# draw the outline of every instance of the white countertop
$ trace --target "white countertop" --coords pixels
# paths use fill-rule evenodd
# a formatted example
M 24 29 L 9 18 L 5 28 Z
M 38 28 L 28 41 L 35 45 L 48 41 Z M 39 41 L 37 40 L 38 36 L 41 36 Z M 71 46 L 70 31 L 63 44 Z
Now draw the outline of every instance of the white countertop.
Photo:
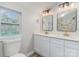
M 79 37 L 77 36 L 71 36 L 67 37 L 63 35 L 61 35 L 57 33 L 49 34 L 39 33 L 35 33 L 33 34 L 40 35 L 50 37 L 60 38 L 63 39 L 68 40 L 79 41 Z

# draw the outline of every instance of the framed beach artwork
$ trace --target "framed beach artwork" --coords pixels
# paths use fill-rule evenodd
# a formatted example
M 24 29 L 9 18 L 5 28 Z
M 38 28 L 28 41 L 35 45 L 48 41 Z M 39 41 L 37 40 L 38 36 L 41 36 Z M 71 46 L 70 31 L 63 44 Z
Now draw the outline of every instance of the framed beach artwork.
M 20 24 L 21 16 L 21 12 L 20 12 L 10 9 L 3 7 L 0 6 L 0 30 L 1 36 L 12 35 L 19 34 L 20 32 Z

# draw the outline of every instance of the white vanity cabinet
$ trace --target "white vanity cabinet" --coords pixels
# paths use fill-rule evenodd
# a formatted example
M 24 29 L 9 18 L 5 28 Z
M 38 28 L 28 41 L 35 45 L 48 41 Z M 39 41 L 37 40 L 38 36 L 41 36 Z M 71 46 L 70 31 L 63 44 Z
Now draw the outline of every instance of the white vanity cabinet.
M 65 39 L 66 38 L 61 39 L 63 38 L 52 37 L 43 35 L 35 34 L 34 35 L 34 51 L 41 55 L 41 56 L 50 57 L 79 57 L 79 41 L 74 40 L 76 39 L 73 40 Z
M 63 57 L 64 55 L 64 40 L 63 40 L 56 38 L 51 38 L 50 43 L 51 41 L 50 46 L 50 56 L 53 57 Z
M 35 35 L 34 38 L 34 50 L 42 56 L 49 56 L 49 38 L 43 36 L 37 35 Z

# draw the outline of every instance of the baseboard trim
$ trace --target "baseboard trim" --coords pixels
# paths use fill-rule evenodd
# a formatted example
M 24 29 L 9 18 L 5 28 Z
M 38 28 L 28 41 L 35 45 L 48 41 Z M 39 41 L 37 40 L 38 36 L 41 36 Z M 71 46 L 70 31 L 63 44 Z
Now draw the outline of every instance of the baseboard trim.
M 32 55 L 34 52 L 35 51 L 30 51 L 26 56 L 28 57 Z

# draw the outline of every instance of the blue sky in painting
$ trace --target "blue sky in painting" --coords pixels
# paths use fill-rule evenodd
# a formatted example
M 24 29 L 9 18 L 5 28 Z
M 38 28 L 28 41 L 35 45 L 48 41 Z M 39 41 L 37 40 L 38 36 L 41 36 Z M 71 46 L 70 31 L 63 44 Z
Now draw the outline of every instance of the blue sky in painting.
M 10 12 L 8 12 L 4 14 L 8 16 L 6 17 L 13 19 L 14 21 L 17 17 L 17 13 L 12 11 Z

